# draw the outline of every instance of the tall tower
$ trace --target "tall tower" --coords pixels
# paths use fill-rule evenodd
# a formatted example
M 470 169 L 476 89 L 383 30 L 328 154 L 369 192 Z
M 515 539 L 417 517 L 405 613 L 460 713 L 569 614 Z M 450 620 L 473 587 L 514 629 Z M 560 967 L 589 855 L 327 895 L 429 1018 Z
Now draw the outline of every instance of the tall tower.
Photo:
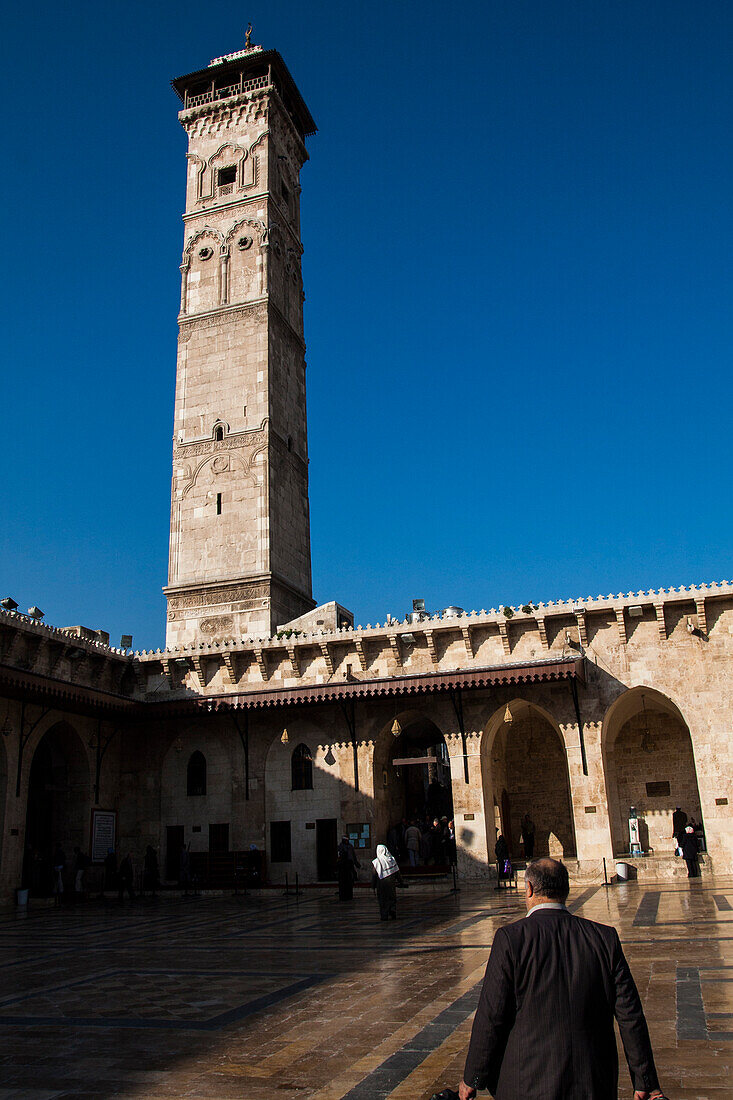
M 317 131 L 313 120 L 280 54 L 247 44 L 244 50 L 213 60 L 207 68 L 171 82 L 183 105 L 179 117 L 189 141 L 173 449 L 167 636 L 167 645 L 253 634 L 269 636 L 277 626 L 311 609 L 311 573 L 300 224 L 300 170 L 308 158 L 303 139 Z

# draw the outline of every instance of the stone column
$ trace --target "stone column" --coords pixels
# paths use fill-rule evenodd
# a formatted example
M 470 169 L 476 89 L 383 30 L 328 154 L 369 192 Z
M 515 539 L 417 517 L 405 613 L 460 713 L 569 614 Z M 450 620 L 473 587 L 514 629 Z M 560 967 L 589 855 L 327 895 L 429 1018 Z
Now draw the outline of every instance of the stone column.
M 179 269 L 181 272 L 182 279 L 181 284 L 181 292 L 180 311 L 182 314 L 186 314 L 187 302 L 187 280 L 190 264 L 187 262 L 180 265 Z
M 588 865 L 582 871 L 603 876 L 602 861 L 605 856 L 608 865 L 612 858 L 612 846 L 605 778 L 601 748 L 601 722 L 584 722 L 583 727 L 588 774 L 584 775 L 577 720 L 568 718 L 565 722 L 561 722 L 561 729 L 567 757 L 573 821 L 576 843 L 576 853 L 579 863 Z

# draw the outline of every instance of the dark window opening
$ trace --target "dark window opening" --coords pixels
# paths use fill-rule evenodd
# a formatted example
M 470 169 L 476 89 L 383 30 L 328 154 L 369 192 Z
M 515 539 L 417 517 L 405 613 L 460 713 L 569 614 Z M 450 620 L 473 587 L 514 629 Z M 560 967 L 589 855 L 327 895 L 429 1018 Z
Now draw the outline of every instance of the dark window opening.
M 283 862 L 287 863 L 291 861 L 291 825 L 290 821 L 274 821 L 270 823 L 270 860 L 272 863 Z
M 287 439 L 287 448 L 289 452 L 292 452 L 293 447 L 293 443 L 292 436 L 288 436 Z
M 646 783 L 646 792 L 648 797 L 667 797 L 671 793 L 669 781 L 655 781 Z
M 292 790 L 313 790 L 313 764 L 311 750 L 304 744 L 300 744 L 294 749 L 291 762 Z
M 215 824 L 209 824 L 209 853 L 224 853 L 229 852 L 229 823 Z
M 237 176 L 237 169 L 236 165 L 233 165 L 218 169 L 217 176 L 217 182 L 219 186 L 223 186 L 235 183 Z
M 187 796 L 201 796 L 206 794 L 206 761 L 204 756 L 201 752 L 197 750 L 190 757 L 187 768 Z
M 224 436 L 224 429 L 222 425 L 219 425 L 215 427 L 214 433 L 214 437 L 215 441 L 222 441 Z
M 216 511 L 217 515 L 222 515 L 222 494 L 217 492 L 216 507 Z
M 246 404 L 244 405 L 243 406 L 243 415 L 246 419 L 247 413 L 247 408 Z

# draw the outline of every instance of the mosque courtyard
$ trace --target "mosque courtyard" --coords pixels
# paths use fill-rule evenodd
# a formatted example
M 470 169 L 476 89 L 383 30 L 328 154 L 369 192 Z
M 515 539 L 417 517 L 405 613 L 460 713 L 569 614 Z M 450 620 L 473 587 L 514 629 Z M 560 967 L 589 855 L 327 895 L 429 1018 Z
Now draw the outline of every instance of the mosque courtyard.
M 111 899 L 62 907 L 4 913 L 0 921 L 0 1100 L 70 1098 L 242 1098 L 301 1097 L 314 1100 L 423 1100 L 460 1078 L 479 986 L 495 930 L 523 913 L 521 893 L 469 887 L 454 895 L 438 884 L 398 891 L 398 921 L 382 925 L 370 890 L 359 891 L 352 903 L 340 903 L 331 890 L 311 890 L 297 898 L 275 891 L 257 896 L 138 898 L 121 906 Z M 568 905 L 574 912 L 618 928 L 645 1006 L 662 1086 L 673 1100 L 733 1100 L 733 878 L 706 878 L 688 885 L 687 879 L 652 885 L 594 886 L 572 890 Z M 622 1060 L 620 1096 L 632 1094 Z

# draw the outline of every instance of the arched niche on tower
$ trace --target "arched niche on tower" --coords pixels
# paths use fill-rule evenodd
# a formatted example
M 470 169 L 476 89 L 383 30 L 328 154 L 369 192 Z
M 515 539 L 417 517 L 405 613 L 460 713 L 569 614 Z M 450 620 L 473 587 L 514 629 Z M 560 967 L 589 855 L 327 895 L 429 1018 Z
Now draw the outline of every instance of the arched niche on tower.
M 226 243 L 229 254 L 228 303 L 243 302 L 262 295 L 264 291 L 263 274 L 264 276 L 262 248 L 264 232 L 263 222 L 252 219 L 241 219 L 227 232 Z
M 223 274 L 222 255 L 224 243 L 223 234 L 207 227 L 189 239 L 184 255 L 182 267 L 183 280 L 182 297 L 182 311 L 188 314 L 194 314 L 217 308 L 221 303 Z

